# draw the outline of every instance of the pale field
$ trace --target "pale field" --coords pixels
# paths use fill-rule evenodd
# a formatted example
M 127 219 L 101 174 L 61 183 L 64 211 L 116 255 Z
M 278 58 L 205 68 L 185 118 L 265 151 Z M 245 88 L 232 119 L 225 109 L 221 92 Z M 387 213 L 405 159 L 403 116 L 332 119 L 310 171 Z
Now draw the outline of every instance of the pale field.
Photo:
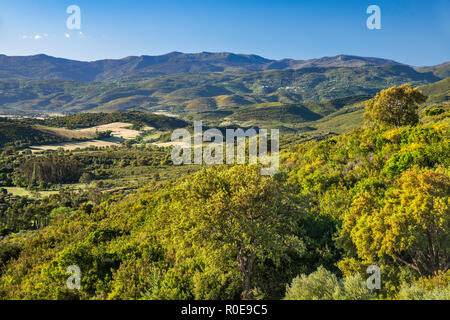
M 158 147 L 167 147 L 176 146 L 178 145 L 182 147 L 189 147 L 190 145 L 183 142 L 178 141 L 174 141 L 174 142 L 154 143 L 150 143 Z
M 129 129 L 132 125 L 131 123 L 116 122 L 83 129 L 73 130 L 80 133 L 85 134 L 95 134 L 96 131 L 101 132 L 108 131 L 108 130 L 112 131 L 112 136 L 120 137 L 126 139 L 132 139 L 137 137 L 140 133 L 140 131 Z M 155 129 L 148 126 L 143 129 L 146 130 L 150 130 Z
M 95 134 L 88 132 L 84 132 L 77 130 L 72 130 L 63 128 L 45 127 L 41 126 L 37 126 L 37 128 L 41 131 L 56 135 L 64 138 L 71 139 L 86 139 L 93 138 Z
M 72 130 L 63 128 L 43 127 L 39 127 L 39 130 L 46 132 L 52 133 L 65 138 L 82 139 L 90 138 L 94 138 L 96 132 L 112 131 L 112 136 L 119 137 L 125 139 L 132 139 L 137 137 L 140 133 L 140 131 L 129 129 L 132 125 L 131 123 L 117 122 L 87 128 Z M 155 129 L 153 127 L 147 126 L 142 129 L 147 131 Z
M 66 142 L 47 145 L 31 146 L 30 148 L 33 153 L 40 152 L 62 148 L 69 151 L 79 148 L 96 147 L 104 147 L 120 145 L 120 141 L 116 138 L 127 139 L 133 139 L 140 135 L 141 131 L 129 129 L 132 125 L 131 123 L 117 122 L 87 128 L 72 130 L 63 128 L 39 127 L 39 130 L 57 135 L 69 139 L 94 139 L 96 132 L 112 131 L 111 135 L 115 138 L 111 139 L 71 142 Z M 154 130 L 154 127 L 147 126 L 142 129 L 147 131 Z
M 32 192 L 26 189 L 18 187 L 5 187 L 8 193 L 12 194 L 12 195 L 24 197 L 25 196 L 32 198 L 41 198 L 52 195 L 52 194 L 56 194 L 60 191 L 38 191 L 33 194 Z
M 155 112 L 152 113 L 158 115 L 163 115 L 169 117 L 178 118 L 179 116 L 179 115 L 169 112 L 163 110 L 159 110 Z
M 78 148 L 83 149 L 81 148 L 94 147 L 100 147 L 117 146 L 121 144 L 115 141 L 99 140 L 91 140 L 89 141 L 71 142 L 67 142 L 55 144 L 48 145 L 34 146 L 29 147 L 33 153 L 41 152 L 51 150 L 57 150 L 61 148 L 68 151 L 74 150 Z

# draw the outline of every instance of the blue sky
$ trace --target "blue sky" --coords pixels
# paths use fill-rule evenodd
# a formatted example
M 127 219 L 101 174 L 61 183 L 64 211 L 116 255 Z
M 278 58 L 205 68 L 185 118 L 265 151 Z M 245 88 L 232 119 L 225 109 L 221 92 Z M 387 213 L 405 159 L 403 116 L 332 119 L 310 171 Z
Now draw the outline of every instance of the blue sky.
M 80 0 L 1 0 L 0 5 L 0 53 L 10 55 L 28 55 L 42 53 L 54 56 L 88 61 L 107 58 L 120 58 L 132 55 L 157 55 L 173 51 L 190 52 L 227 52 L 256 54 L 273 59 L 289 58 L 306 59 L 345 54 L 388 58 L 414 65 L 433 65 L 450 60 L 450 0 L 391 0 L 387 1 L 289 0 L 225 0 L 220 1 L 204 0 L 110 0 L 106 1 Z M 70 5 L 78 5 L 81 9 L 81 30 L 68 30 L 66 26 L 67 15 L 66 8 Z M 366 21 L 369 16 L 366 12 L 367 7 L 374 4 L 381 8 L 381 30 L 367 30 Z

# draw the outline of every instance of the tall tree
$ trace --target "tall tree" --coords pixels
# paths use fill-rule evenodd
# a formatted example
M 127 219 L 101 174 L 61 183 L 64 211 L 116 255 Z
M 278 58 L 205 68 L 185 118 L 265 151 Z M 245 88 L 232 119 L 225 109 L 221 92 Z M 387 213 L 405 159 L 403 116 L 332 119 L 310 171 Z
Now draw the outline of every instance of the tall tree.
M 408 265 L 422 275 L 431 275 L 440 271 L 446 272 L 450 265 L 450 178 L 442 169 L 426 170 L 422 172 L 413 169 L 405 172 L 398 181 L 398 186 L 389 189 L 380 205 L 366 193 L 361 194 L 355 201 L 348 213 L 344 215 L 343 233 L 347 233 L 351 238 L 357 249 L 359 256 L 368 261 L 375 261 L 385 255 L 389 256 L 401 264 Z
M 426 102 L 427 98 L 418 88 L 413 88 L 411 84 L 403 84 L 403 85 L 391 87 L 376 94 L 376 96 L 366 102 L 366 111 L 364 115 L 367 124 L 374 124 L 378 126 L 392 126 L 415 125 L 418 121 L 418 103 Z
M 201 171 L 171 191 L 160 210 L 157 231 L 162 242 L 174 252 L 176 263 L 183 263 L 193 256 L 202 257 L 206 268 L 219 270 L 223 273 L 236 271 L 240 277 L 242 289 L 242 298 L 247 299 L 251 298 L 253 289 L 252 274 L 256 262 L 269 260 L 276 265 L 289 250 L 301 251 L 304 247 L 303 242 L 294 236 L 298 211 L 284 181 L 279 176 L 271 177 L 261 176 L 259 167 L 254 166 L 236 166 L 226 170 L 211 169 Z

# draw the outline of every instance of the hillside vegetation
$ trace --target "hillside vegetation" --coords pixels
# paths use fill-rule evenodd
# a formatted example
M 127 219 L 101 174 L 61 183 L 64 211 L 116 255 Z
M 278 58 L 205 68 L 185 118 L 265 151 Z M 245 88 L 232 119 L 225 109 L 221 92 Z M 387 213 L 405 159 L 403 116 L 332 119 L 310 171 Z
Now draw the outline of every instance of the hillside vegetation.
M 427 103 L 437 103 L 445 101 L 450 101 L 450 77 L 435 83 L 426 85 L 425 85 L 420 88 L 423 93 L 428 97 Z
M 43 144 L 56 143 L 66 141 L 64 138 L 56 135 L 44 132 L 29 125 L 9 122 L 3 121 L 0 117 L 0 149 L 3 149 L 5 147 L 13 147 L 19 149 L 32 145 L 39 144 Z
M 294 70 L 272 70 L 249 73 L 234 73 L 226 72 L 191 74 L 180 74 L 130 81 L 120 81 L 88 82 L 57 80 L 28 81 L 20 80 L 0 80 L 0 113 L 15 114 L 106 112 L 136 110 L 157 111 L 161 109 L 178 113 L 202 111 L 212 111 L 254 104 L 271 103 L 293 104 L 311 102 L 323 102 L 327 100 L 354 99 L 371 96 L 380 90 L 407 82 L 417 85 L 421 85 L 436 82 L 442 79 L 429 72 L 423 74 L 406 65 L 387 65 L 378 66 L 364 66 L 359 68 L 347 67 L 311 67 Z M 329 108 L 319 108 L 313 112 L 324 114 L 329 113 Z
M 418 90 L 406 85 L 384 91 L 366 103 L 367 125 L 338 136 L 297 144 L 282 152 L 280 172 L 273 176 L 261 176 L 258 165 L 218 166 L 180 175 L 176 179 L 160 183 L 153 182 L 135 192 L 125 191 L 95 199 L 94 194 L 79 200 L 75 206 L 66 196 L 65 203 L 53 208 L 49 217 L 42 216 L 43 226 L 19 233 L 9 233 L 0 240 L 0 299 L 15 299 L 303 299 L 450 299 L 449 252 L 450 205 L 449 128 L 450 111 L 448 104 L 426 106 L 420 117 L 397 117 L 404 110 L 413 110 L 419 115 L 419 104 L 423 99 Z M 365 285 L 366 270 L 369 265 L 379 265 L 382 275 L 381 290 L 368 290 Z M 65 285 L 68 277 L 66 270 L 71 265 L 80 266 L 82 276 L 80 290 L 69 290 Z M 392 107 L 388 117 L 377 116 L 387 105 Z

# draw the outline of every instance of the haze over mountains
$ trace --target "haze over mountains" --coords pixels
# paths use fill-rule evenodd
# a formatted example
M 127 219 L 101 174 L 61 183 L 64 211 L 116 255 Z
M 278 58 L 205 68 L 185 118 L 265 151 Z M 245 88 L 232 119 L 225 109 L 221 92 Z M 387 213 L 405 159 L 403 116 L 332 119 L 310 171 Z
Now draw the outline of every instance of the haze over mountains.
M 164 55 L 156 56 L 132 56 L 121 59 L 113 59 L 88 62 L 78 61 L 52 57 L 43 54 L 30 56 L 10 56 L 0 55 L 0 79 L 25 79 L 32 80 L 51 79 L 89 81 L 98 81 L 118 79 L 142 79 L 150 77 L 184 73 L 221 72 L 225 71 L 248 72 L 254 72 L 268 70 L 274 70 L 297 69 L 315 67 L 355 67 L 393 65 L 400 65 L 400 63 L 387 59 L 341 55 L 308 60 L 296 60 L 292 59 L 272 60 L 255 55 L 250 55 L 227 53 L 211 53 L 207 52 L 188 54 L 177 52 L 173 52 Z

